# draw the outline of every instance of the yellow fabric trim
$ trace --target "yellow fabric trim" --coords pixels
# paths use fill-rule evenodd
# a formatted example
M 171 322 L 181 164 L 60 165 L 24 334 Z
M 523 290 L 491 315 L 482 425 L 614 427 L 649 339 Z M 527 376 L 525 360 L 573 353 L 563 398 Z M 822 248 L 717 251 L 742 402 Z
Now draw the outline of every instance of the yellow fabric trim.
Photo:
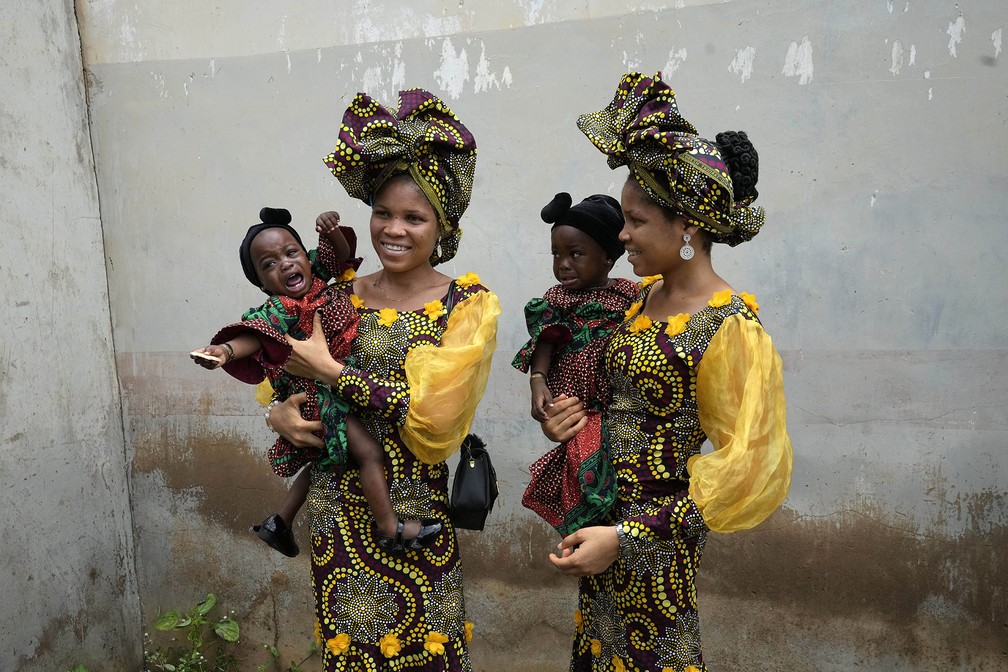
M 767 518 L 785 499 L 789 490 L 794 452 L 786 428 L 786 411 L 783 391 L 782 362 L 769 337 L 758 322 L 733 314 L 725 320 L 709 344 L 698 367 L 696 391 L 700 424 L 714 447 L 714 452 L 692 456 L 687 463 L 690 476 L 689 494 L 699 508 L 705 521 L 712 530 L 726 532 L 752 528 Z
M 496 348 L 497 318 L 502 310 L 496 295 L 490 292 L 478 292 L 456 305 L 451 312 L 439 346 L 419 346 L 408 353 L 405 362 L 405 371 L 410 391 L 410 404 L 404 426 L 400 430 L 400 435 L 406 445 L 422 463 L 433 464 L 443 462 L 458 450 L 463 439 L 469 432 L 477 405 L 483 396 L 488 380 L 492 355 Z
M 260 382 L 256 389 L 255 400 L 264 407 L 268 406 L 273 399 L 274 391 L 268 378 L 264 378 L 262 382 Z

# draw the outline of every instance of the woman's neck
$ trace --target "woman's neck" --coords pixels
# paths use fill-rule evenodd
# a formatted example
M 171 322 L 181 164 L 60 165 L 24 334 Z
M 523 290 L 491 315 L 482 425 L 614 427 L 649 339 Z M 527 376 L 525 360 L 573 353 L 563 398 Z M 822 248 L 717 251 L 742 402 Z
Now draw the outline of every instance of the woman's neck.
M 450 282 L 450 278 L 428 266 L 414 269 L 404 272 L 392 272 L 384 268 L 373 274 L 363 277 L 355 288 L 357 292 L 369 307 L 378 308 L 393 308 L 397 310 L 418 310 L 426 303 L 441 298 L 446 287 Z
M 653 289 L 649 295 L 644 313 L 655 319 L 665 320 L 668 316 L 683 313 L 691 314 L 704 307 L 714 292 L 731 288 L 714 270 L 708 256 L 697 255 L 694 259 L 677 265 L 667 273 L 662 274 L 663 278 Z

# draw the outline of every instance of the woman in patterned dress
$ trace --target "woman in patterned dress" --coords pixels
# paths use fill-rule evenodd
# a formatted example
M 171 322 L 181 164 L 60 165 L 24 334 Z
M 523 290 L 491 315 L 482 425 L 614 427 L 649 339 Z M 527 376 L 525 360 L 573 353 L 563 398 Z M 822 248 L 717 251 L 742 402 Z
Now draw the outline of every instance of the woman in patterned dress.
M 749 207 L 756 196 L 757 154 L 743 133 L 722 133 L 713 143 L 698 136 L 695 128 L 679 114 L 674 93 L 660 78 L 631 73 L 622 79 L 613 101 L 606 109 L 579 117 L 578 126 L 609 159 L 610 168 L 627 165 L 631 171 L 621 194 L 626 224 L 620 235 L 635 273 L 642 277 L 642 301 L 633 306 L 606 346 L 605 361 L 613 396 L 605 412 L 612 460 L 617 473 L 617 500 L 607 525 L 585 527 L 564 539 L 550 559 L 560 571 L 581 577 L 571 670 L 597 672 L 614 670 L 695 672 L 706 670 L 701 650 L 695 578 L 708 530 L 725 532 L 750 528 L 765 519 L 787 497 L 793 452 L 786 431 L 780 359 L 758 319 L 755 296 L 737 292 L 712 269 L 711 243 L 735 245 L 753 238 L 765 220 L 762 208 Z M 542 430 L 553 440 L 564 441 L 586 422 L 577 398 L 557 399 Z M 715 451 L 700 455 L 700 447 L 709 438 Z
M 362 496 L 358 471 L 352 467 L 340 474 L 313 469 L 308 503 L 311 514 L 312 580 L 325 670 L 403 670 L 458 671 L 471 669 L 467 646 L 473 626 L 466 621 L 459 551 L 448 511 L 446 458 L 461 444 L 485 388 L 500 306 L 472 272 L 454 280 L 433 268 L 456 254 L 460 217 L 469 202 L 475 159 L 475 141 L 444 103 L 424 90 L 401 91 L 399 109 L 388 109 L 360 93 L 345 112 L 337 146 L 326 162 L 349 194 L 371 204 L 370 235 L 382 269 L 342 283 L 361 319 L 348 362 L 335 362 L 319 337 L 294 343 L 288 371 L 324 382 L 350 405 L 365 427 L 383 444 L 393 506 L 401 518 L 433 518 L 444 524 L 443 534 L 426 548 L 387 554 L 378 548 L 376 527 Z M 272 409 L 271 424 L 296 445 L 313 442 L 311 433 L 318 425 L 301 420 L 295 398 Z

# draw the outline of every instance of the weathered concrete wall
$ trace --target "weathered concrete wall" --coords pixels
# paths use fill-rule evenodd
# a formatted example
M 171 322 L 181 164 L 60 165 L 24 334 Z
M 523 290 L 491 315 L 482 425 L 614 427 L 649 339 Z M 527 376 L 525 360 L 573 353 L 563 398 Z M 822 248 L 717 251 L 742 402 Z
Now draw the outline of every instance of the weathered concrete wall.
M 576 587 L 549 570 L 545 558 L 555 539 L 519 505 L 526 465 L 547 446 L 527 417 L 526 382 L 507 365 L 523 338 L 521 306 L 551 283 L 546 232 L 537 211 L 557 191 L 618 193 L 621 180 L 573 126 L 576 114 L 604 106 L 624 70 L 662 71 L 679 93 L 682 110 L 707 135 L 729 127 L 748 129 L 762 156 L 761 201 L 770 214 L 765 231 L 748 246 L 716 250 L 715 265 L 736 287 L 758 293 L 765 323 L 785 357 L 791 428 L 797 455 L 793 491 L 783 512 L 753 532 L 712 538 L 700 582 L 706 656 L 715 670 L 792 669 L 995 670 L 1008 660 L 1006 533 L 1008 307 L 1003 300 L 1006 258 L 1006 71 L 1000 43 L 1008 7 L 979 0 L 957 2 L 587 2 L 420 2 L 288 3 L 251 7 L 245 3 L 78 2 L 89 85 L 117 358 L 123 389 L 140 589 L 147 622 L 157 609 L 198 600 L 208 588 L 239 615 L 247 645 L 276 641 L 288 656 L 305 648 L 312 623 L 306 558 L 289 561 L 267 550 L 246 532 L 284 493 L 263 459 L 271 438 L 246 387 L 191 366 L 184 353 L 260 298 L 240 274 L 234 249 L 261 204 L 289 206 L 306 233 L 317 211 L 335 206 L 363 234 L 368 213 L 345 195 L 320 162 L 334 142 L 340 113 L 358 89 L 393 103 L 399 87 L 421 85 L 441 94 L 471 127 L 481 147 L 477 182 L 461 252 L 445 272 L 478 271 L 504 303 L 499 355 L 477 426 L 494 448 L 504 494 L 490 530 L 464 536 L 468 606 L 477 626 L 473 649 L 477 669 L 563 669 Z
M 50 672 L 84 664 L 95 670 L 139 670 L 141 631 L 119 387 L 116 377 L 97 189 L 88 124 L 79 37 L 72 7 L 58 0 L 5 2 L 0 8 L 0 91 L 0 288 L 6 332 L 0 341 L 0 507 L 4 519 L 0 558 L 0 669 L 7 671 Z

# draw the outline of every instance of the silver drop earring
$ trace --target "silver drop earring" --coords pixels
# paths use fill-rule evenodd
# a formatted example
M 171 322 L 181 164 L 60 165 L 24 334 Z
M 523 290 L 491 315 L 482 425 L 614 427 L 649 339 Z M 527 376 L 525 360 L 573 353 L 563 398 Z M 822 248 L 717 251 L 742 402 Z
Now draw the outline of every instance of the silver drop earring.
M 682 259 L 689 260 L 693 258 L 695 253 L 694 248 L 690 245 L 691 235 L 689 234 L 684 234 L 683 239 L 684 243 L 679 252 Z

